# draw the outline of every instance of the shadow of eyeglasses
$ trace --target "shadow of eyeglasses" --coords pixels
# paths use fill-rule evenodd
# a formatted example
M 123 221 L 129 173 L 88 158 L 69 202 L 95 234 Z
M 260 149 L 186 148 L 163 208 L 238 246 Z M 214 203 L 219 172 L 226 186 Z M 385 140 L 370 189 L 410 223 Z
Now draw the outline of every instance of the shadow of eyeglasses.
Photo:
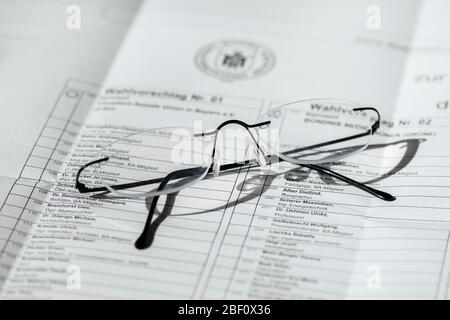
M 175 216 L 185 216 L 203 214 L 211 212 L 224 210 L 229 207 L 233 207 L 238 204 L 248 202 L 263 195 L 271 186 L 275 178 L 280 175 L 284 175 L 284 179 L 290 181 L 300 181 L 305 180 L 314 169 L 301 165 L 284 173 L 266 172 L 262 175 L 256 175 L 240 183 L 237 187 L 240 191 L 248 186 L 252 186 L 244 191 L 250 191 L 242 197 L 230 203 L 210 209 L 187 213 L 180 213 Z M 146 224 L 142 233 L 136 242 L 135 246 L 139 249 L 144 249 L 150 247 L 154 240 L 157 230 L 163 221 L 171 214 L 172 210 L 175 206 L 175 201 L 178 193 L 167 195 L 161 211 L 157 209 L 157 203 L 160 197 L 149 197 L 145 200 L 147 209 L 149 213 Z M 378 182 L 395 174 L 406 167 L 416 155 L 420 144 L 426 141 L 425 139 L 405 139 L 389 143 L 369 145 L 366 149 L 367 151 L 385 148 L 391 146 L 395 146 L 406 149 L 396 165 L 391 169 L 380 176 L 364 182 L 366 184 Z M 328 184 L 338 184 L 325 173 L 318 171 L 317 172 L 322 181 Z M 228 175 L 236 174 L 237 170 L 220 173 L 222 177 Z M 331 164 L 321 165 L 328 168 Z M 306 170 L 299 171 L 299 168 L 306 168 Z M 156 215 L 155 219 L 152 218 Z

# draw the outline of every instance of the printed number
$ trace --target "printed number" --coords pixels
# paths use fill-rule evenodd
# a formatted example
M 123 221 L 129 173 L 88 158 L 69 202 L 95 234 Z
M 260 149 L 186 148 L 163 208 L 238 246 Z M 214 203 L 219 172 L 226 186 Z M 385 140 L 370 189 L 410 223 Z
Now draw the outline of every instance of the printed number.
M 223 98 L 219 96 L 212 96 L 211 99 L 211 103 L 221 103 L 223 102 Z
M 431 121 L 433 120 L 430 119 L 420 119 L 419 121 L 419 125 L 431 125 Z

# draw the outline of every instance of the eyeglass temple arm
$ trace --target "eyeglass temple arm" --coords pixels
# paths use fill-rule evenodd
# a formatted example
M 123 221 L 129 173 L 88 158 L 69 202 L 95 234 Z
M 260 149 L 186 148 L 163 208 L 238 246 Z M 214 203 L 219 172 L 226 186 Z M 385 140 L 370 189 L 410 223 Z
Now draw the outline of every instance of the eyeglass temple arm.
M 396 200 L 396 197 L 390 194 L 376 189 L 333 171 L 330 169 L 326 168 L 316 165 L 303 165 L 318 172 L 324 173 L 342 181 L 350 184 L 376 197 L 386 201 L 392 201 Z M 367 135 L 376 133 L 380 126 L 381 117 L 379 112 L 376 108 L 370 107 L 363 107 L 361 108 L 354 108 L 353 111 L 360 111 L 369 110 L 373 111 L 377 114 L 377 118 L 375 122 L 372 126 L 370 130 L 365 133 L 352 136 L 345 138 L 334 140 L 323 144 L 311 146 L 294 150 L 287 152 L 288 153 L 293 153 L 312 148 L 341 142 L 353 139 Z
M 349 184 L 376 197 L 385 201 L 392 201 L 396 200 L 396 197 L 390 194 L 371 187 L 367 185 L 340 174 L 327 168 L 316 165 L 302 165 L 318 172 L 323 173 Z
M 362 183 L 340 174 L 330 169 L 321 166 L 315 165 L 300 165 L 325 174 L 334 177 L 334 178 L 354 186 L 376 197 L 385 201 L 392 201 L 396 200 L 396 197 L 390 194 L 373 188 L 369 186 Z M 221 166 L 221 171 L 236 169 L 240 167 L 254 163 L 254 160 L 245 160 L 247 161 L 237 164 L 227 164 Z M 286 161 L 280 158 L 278 158 L 279 162 Z M 212 173 L 212 168 L 210 168 L 208 173 Z M 270 156 L 266 157 L 270 159 Z

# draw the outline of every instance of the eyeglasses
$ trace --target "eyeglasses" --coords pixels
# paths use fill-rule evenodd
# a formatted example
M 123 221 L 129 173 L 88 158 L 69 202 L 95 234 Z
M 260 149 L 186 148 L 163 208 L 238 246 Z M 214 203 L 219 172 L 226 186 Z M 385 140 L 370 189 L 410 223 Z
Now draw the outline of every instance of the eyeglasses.
M 256 124 L 249 124 L 240 120 L 229 120 L 222 123 L 214 130 L 206 131 L 198 127 L 190 128 L 166 127 L 134 132 L 118 138 L 102 148 L 97 159 L 82 166 L 76 176 L 76 188 L 82 193 L 108 194 L 113 196 L 130 198 L 143 197 L 157 197 L 172 194 L 195 185 L 205 178 L 217 177 L 220 173 L 248 167 L 274 168 L 282 162 L 303 166 L 320 173 L 354 186 L 376 197 L 386 201 L 394 201 L 395 197 L 385 192 L 373 188 L 323 166 L 346 158 L 367 148 L 374 133 L 378 130 L 380 123 L 380 114 L 375 108 L 362 106 L 354 102 L 335 99 L 316 99 L 298 101 L 275 108 L 260 116 Z

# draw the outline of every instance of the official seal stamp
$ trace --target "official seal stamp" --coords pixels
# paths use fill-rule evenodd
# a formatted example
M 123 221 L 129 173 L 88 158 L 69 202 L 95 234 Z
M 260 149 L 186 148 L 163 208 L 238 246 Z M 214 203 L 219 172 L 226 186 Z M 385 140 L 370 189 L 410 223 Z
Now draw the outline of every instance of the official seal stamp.
M 195 62 L 198 68 L 206 74 L 222 80 L 229 81 L 251 79 L 261 76 L 272 70 L 275 64 L 275 55 L 269 48 L 264 45 L 253 42 L 241 40 L 224 40 L 211 43 L 200 49 L 195 58 Z

